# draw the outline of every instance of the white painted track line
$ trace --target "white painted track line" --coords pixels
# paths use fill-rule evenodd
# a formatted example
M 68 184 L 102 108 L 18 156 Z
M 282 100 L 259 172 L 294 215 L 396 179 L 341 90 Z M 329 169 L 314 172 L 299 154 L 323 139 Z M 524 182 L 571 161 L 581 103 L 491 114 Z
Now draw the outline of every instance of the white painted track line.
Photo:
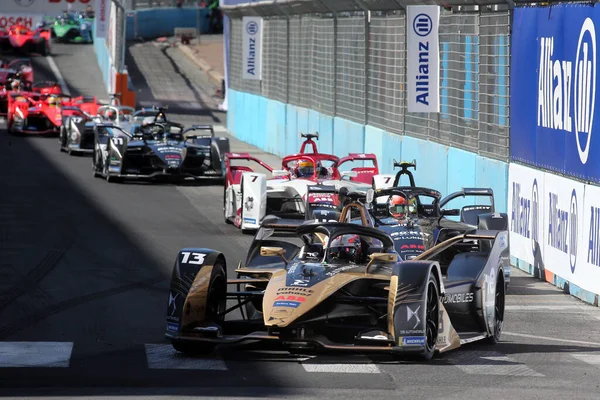
M 600 343 L 596 342 L 592 342 L 575 340 L 556 338 L 536 335 L 525 334 L 521 333 L 507 332 L 503 331 L 501 335 L 529 338 L 542 340 L 559 342 L 575 344 L 580 344 L 600 347 Z
M 306 372 L 333 373 L 345 373 L 374 374 L 381 373 L 379 369 L 376 365 L 372 364 L 337 364 L 301 363 L 302 366 Z
M 46 56 L 46 59 L 61 88 L 62 93 L 70 97 L 70 93 L 67 85 L 62 75 L 55 62 L 51 56 Z
M 0 368 L 7 368 L 34 367 L 59 368 L 68 368 L 72 352 L 73 342 L 0 342 Z

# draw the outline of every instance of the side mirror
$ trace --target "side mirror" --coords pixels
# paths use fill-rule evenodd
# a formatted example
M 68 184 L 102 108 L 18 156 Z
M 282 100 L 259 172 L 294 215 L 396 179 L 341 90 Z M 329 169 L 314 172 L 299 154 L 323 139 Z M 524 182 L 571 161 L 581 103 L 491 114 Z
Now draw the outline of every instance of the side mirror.
M 358 175 L 359 174 L 355 171 L 345 171 L 340 173 L 342 178 L 347 176 L 348 177 L 357 177 Z
M 444 210 L 441 210 L 442 217 L 443 216 L 459 216 L 460 214 L 460 210 L 458 209 L 448 209 Z
M 282 169 L 283 170 L 273 170 L 272 172 L 272 176 L 276 177 L 279 176 L 286 176 L 286 177 L 290 175 L 290 172 L 286 170 Z
M 374 198 L 374 190 L 372 189 L 368 189 L 366 193 L 366 202 L 367 204 L 371 204 L 373 202 Z
M 369 256 L 370 260 L 365 269 L 365 274 L 368 274 L 369 269 L 371 265 L 375 262 L 393 263 L 398 261 L 398 255 L 393 253 L 374 253 Z
M 260 255 L 268 257 L 277 256 L 281 257 L 283 261 L 287 264 L 288 264 L 288 260 L 285 258 L 286 250 L 280 247 L 270 247 L 264 246 L 260 248 Z

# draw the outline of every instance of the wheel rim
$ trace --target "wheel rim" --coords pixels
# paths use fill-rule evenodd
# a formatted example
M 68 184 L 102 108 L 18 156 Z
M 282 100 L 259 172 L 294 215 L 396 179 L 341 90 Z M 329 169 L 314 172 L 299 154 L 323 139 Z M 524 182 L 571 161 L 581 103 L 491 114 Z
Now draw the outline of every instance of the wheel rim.
M 503 276 L 499 273 L 497 278 L 495 298 L 495 321 L 494 334 L 497 339 L 500 335 L 502 330 L 503 320 L 505 302 L 504 289 L 505 291 Z
M 426 324 L 426 343 L 425 343 L 427 352 L 430 352 L 434 350 L 437 340 L 439 325 L 439 299 L 436 286 L 433 282 L 429 282 L 427 292 Z

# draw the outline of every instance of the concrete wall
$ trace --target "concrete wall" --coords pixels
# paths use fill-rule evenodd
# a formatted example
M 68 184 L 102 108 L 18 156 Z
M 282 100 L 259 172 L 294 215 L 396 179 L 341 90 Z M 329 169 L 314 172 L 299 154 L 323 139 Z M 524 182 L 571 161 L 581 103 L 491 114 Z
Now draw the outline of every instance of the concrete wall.
M 490 187 L 494 189 L 497 210 L 503 212 L 507 211 L 507 194 L 508 164 L 503 162 L 481 157 L 474 153 L 411 137 L 393 134 L 372 126 L 359 124 L 337 117 L 326 116 L 315 111 L 283 103 L 252 94 L 237 91 L 229 89 L 229 108 L 227 116 L 228 129 L 238 138 L 280 156 L 296 153 L 300 146 L 300 132 L 319 132 L 320 136 L 318 143 L 320 151 L 332 153 L 341 156 L 351 152 L 371 152 L 377 155 L 382 173 L 393 173 L 393 160 L 417 160 L 417 169 L 414 174 L 418 185 L 435 188 L 445 195 L 465 187 Z

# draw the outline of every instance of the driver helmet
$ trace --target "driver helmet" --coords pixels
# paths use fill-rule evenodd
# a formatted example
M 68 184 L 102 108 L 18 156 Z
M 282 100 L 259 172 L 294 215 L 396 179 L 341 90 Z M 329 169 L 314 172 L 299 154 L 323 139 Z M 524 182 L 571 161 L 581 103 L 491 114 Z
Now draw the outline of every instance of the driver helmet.
M 304 160 L 299 160 L 297 164 L 294 172 L 297 177 L 309 177 L 313 175 L 314 171 L 314 166 L 313 162 L 309 160 L 303 159 Z
M 395 220 L 402 221 L 406 220 L 407 214 L 407 203 L 406 199 L 402 196 L 398 195 L 393 195 L 389 201 L 388 208 L 390 214 Z
M 331 262 L 350 262 L 356 264 L 360 263 L 362 252 L 361 239 L 359 235 L 353 235 L 343 235 L 339 236 L 332 241 L 330 245 L 329 255 L 330 255 Z
M 117 118 L 117 114 L 114 109 L 109 109 L 105 111 L 105 118 L 111 121 L 115 121 Z
M 50 96 L 47 101 L 48 105 L 48 106 L 52 107 L 61 105 L 60 104 L 60 99 L 57 98 L 53 96 Z
M 11 82 L 11 90 L 15 91 L 19 91 L 20 90 L 21 82 L 19 80 L 15 80 Z

